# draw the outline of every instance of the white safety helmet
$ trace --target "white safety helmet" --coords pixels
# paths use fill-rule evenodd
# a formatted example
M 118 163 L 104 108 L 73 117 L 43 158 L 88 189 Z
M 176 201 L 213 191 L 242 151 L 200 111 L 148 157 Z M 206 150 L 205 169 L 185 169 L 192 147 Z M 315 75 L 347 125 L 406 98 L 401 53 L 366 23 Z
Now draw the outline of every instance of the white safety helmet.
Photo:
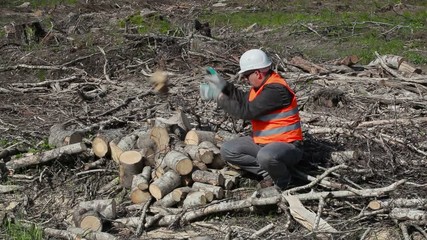
M 246 51 L 241 57 L 239 62 L 240 66 L 240 70 L 237 74 L 241 74 L 247 71 L 265 68 L 271 66 L 272 63 L 270 59 L 265 52 L 259 49 L 253 49 Z

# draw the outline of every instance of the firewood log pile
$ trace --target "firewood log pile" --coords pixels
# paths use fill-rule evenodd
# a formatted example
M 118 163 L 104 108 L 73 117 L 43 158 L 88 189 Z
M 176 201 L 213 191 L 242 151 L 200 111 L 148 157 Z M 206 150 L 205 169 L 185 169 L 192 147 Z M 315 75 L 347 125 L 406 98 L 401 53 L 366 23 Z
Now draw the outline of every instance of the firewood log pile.
M 236 137 L 250 134 L 250 124 L 241 120 L 234 120 L 217 108 L 213 102 L 203 102 L 199 99 L 197 89 L 203 74 L 196 72 L 192 76 L 164 71 L 151 73 L 140 71 L 155 84 L 147 90 L 134 93 L 106 111 L 57 123 L 51 126 L 48 141 L 53 148 L 42 152 L 30 153 L 20 143 L 1 150 L 0 178 L 14 179 L 13 184 L 0 184 L 0 194 L 6 196 L 0 211 L 0 220 L 14 218 L 14 211 L 19 204 L 4 206 L 15 195 L 22 196 L 27 188 L 18 181 L 26 182 L 37 190 L 33 201 L 42 201 L 38 197 L 45 190 L 38 187 L 45 177 L 53 178 L 65 186 L 72 183 L 77 194 L 66 194 L 61 189 L 62 199 L 52 199 L 43 204 L 65 206 L 62 212 L 52 213 L 52 218 L 63 221 L 63 225 L 40 226 L 46 235 L 64 239 L 75 238 L 85 233 L 86 239 L 117 239 L 135 236 L 150 238 L 167 238 L 167 230 L 191 227 L 198 231 L 188 231 L 183 238 L 196 237 L 197 233 L 207 229 L 228 239 L 289 237 L 296 228 L 299 235 L 322 238 L 362 236 L 366 239 L 372 239 L 379 234 L 410 236 L 426 236 L 427 214 L 427 177 L 424 171 L 427 157 L 426 127 L 427 123 L 426 107 L 427 77 L 419 69 L 398 56 L 380 55 L 368 65 L 359 65 L 357 55 L 322 64 L 316 64 L 297 56 L 286 61 L 276 54 L 274 69 L 284 75 L 298 96 L 304 134 L 304 159 L 293 171 L 293 181 L 289 189 L 280 192 L 274 188 L 256 189 L 257 179 L 224 162 L 220 155 L 221 144 Z M 219 221 L 205 219 L 222 214 L 247 211 L 262 216 L 266 206 L 272 207 L 281 221 L 262 222 L 258 229 L 242 226 L 221 225 Z M 226 74 L 235 70 L 237 62 L 229 61 L 223 66 L 214 66 L 234 84 L 243 84 L 236 75 Z M 43 86 L 15 84 L 8 89 L 0 88 L 4 92 L 42 90 Z M 399 226 L 399 232 L 394 232 L 385 226 L 373 226 L 384 221 Z M 0 70 L 33 69 L 33 65 L 20 64 Z M 40 170 L 37 176 L 25 175 L 33 168 Z M 195 58 L 209 58 L 196 52 L 187 52 Z M 69 71 L 80 72 L 75 68 L 63 68 Z

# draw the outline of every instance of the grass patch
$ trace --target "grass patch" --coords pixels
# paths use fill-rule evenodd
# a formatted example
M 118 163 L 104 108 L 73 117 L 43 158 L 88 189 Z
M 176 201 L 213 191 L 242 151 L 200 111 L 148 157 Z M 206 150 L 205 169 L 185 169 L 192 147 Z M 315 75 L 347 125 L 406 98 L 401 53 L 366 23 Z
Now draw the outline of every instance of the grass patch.
M 427 62 L 427 56 L 410 50 L 419 49 L 423 50 L 427 49 L 427 43 L 424 39 L 427 31 L 427 3 L 413 3 L 414 5 L 397 13 L 392 9 L 388 9 L 401 2 L 394 0 L 388 1 L 362 2 L 354 5 L 349 1 L 343 1 L 339 3 L 335 1 L 322 1 L 322 5 L 313 7 L 312 1 L 299 1 L 293 5 L 289 4 L 277 3 L 276 8 L 264 8 L 252 9 L 249 1 L 243 10 L 228 13 L 211 11 L 206 10 L 200 17 L 202 21 L 210 23 L 215 28 L 230 27 L 237 31 L 256 24 L 260 30 L 268 28 L 277 30 L 271 32 L 277 35 L 281 32 L 289 34 L 288 38 L 294 37 L 293 43 L 288 41 L 296 47 L 304 49 L 303 53 L 309 54 L 314 58 L 336 58 L 348 54 L 355 54 L 362 58 L 362 63 L 367 63 L 375 57 L 373 52 L 377 51 L 381 54 L 393 54 L 406 57 L 411 62 L 417 64 L 423 64 Z M 302 40 L 311 39 L 320 43 L 315 46 L 299 46 L 298 39 Z M 313 49 L 321 47 L 331 45 L 335 47 L 332 52 L 327 49 Z M 337 11 L 338 6 L 344 6 L 346 10 Z M 264 35 L 265 40 L 264 44 L 268 44 L 268 36 Z M 331 56 L 333 51 L 341 56 Z M 270 46 L 275 44 L 273 38 Z
M 170 31 L 172 30 L 172 24 L 166 19 L 162 16 L 158 14 L 156 14 L 146 17 L 144 17 L 138 14 L 134 14 L 136 15 L 132 15 L 127 18 L 123 20 L 119 21 L 119 27 L 124 28 L 128 23 L 128 27 L 136 27 L 138 33 L 142 34 L 151 33 L 159 33 L 166 34 Z
M 21 224 L 17 223 L 13 223 L 9 221 L 8 220 L 5 224 L 5 231 L 7 236 L 6 239 L 21 240 L 42 240 L 43 238 L 42 230 L 34 226 L 28 227 L 26 227 Z

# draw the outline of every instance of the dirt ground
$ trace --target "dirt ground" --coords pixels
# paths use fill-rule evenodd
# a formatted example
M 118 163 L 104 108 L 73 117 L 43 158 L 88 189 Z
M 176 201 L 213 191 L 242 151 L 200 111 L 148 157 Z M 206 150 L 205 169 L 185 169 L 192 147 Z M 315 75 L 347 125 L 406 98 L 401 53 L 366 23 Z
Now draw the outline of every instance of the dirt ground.
M 213 38 L 206 37 L 203 31 L 194 30 L 194 21 L 208 3 L 214 10 L 236 8 L 235 3 L 214 7 L 211 1 L 110 1 L 86 1 L 75 5 L 37 8 L 25 7 L 7 7 L 0 9 L 1 23 L 12 21 L 18 24 L 34 22 L 42 18 L 43 28 L 51 35 L 36 44 L 33 31 L 28 43 L 2 37 L 0 48 L 0 150 L 19 145 L 23 152 L 42 151 L 46 146 L 50 128 L 55 124 L 67 122 L 71 127 L 88 129 L 86 139 L 90 139 L 101 129 L 120 128 L 127 132 L 138 129 L 149 119 L 171 116 L 178 109 L 186 113 L 196 127 L 213 130 L 224 130 L 235 133 L 248 133 L 248 123 L 231 119 L 212 103 L 201 102 L 198 95 L 198 88 L 206 66 L 213 66 L 229 81 L 243 85 L 237 76 L 239 56 L 247 49 L 262 47 L 273 57 L 274 67 L 282 72 L 295 90 L 300 100 L 301 110 L 309 114 L 308 126 L 349 127 L 353 133 L 333 132 L 323 135 L 306 132 L 305 161 L 301 168 L 315 176 L 334 164 L 327 155 L 334 151 L 356 150 L 365 153 L 354 161 L 345 163 L 351 168 L 332 176 L 356 188 L 375 188 L 387 186 L 402 178 L 411 183 L 390 193 L 388 197 L 426 198 L 427 190 L 427 175 L 425 169 L 427 145 L 425 138 L 426 121 L 400 123 L 396 119 L 417 119 L 426 117 L 425 98 L 425 82 L 418 86 L 419 93 L 402 91 L 408 87 L 418 88 L 410 83 L 397 83 L 398 87 L 385 84 L 351 82 L 350 77 L 336 81 L 308 76 L 283 63 L 283 60 L 299 54 L 295 46 L 319 44 L 313 37 L 301 36 L 292 42 L 287 38 L 282 50 L 268 48 L 271 42 L 285 41 L 277 34 L 266 40 L 261 35 L 236 32 L 229 28 L 211 30 Z M 95 161 L 96 157 L 83 155 L 23 169 L 13 174 L 27 175 L 29 179 L 9 178 L 3 174 L 2 183 L 25 185 L 25 191 L 2 195 L 0 201 L 2 208 L 16 202 L 18 206 L 7 216 L 54 229 L 66 229 L 74 206 L 81 201 L 110 198 L 121 199 L 118 216 L 138 216 L 139 212 L 128 212 L 124 207 L 129 201 L 125 191 L 111 191 L 101 197 L 97 193 L 100 187 L 117 177 L 117 170 L 113 162 L 107 162 L 98 173 L 81 174 L 86 163 Z M 247 239 L 254 231 L 273 222 L 277 229 L 268 235 L 268 239 L 316 238 L 315 236 L 285 214 L 277 213 L 277 208 L 213 214 L 201 220 L 219 227 L 230 227 L 228 232 L 189 224 L 175 230 L 169 238 L 188 239 L 196 235 L 209 236 L 213 239 Z M 387 217 L 388 212 L 363 216 L 367 203 L 376 198 L 363 198 L 340 201 L 330 198 L 324 208 L 321 216 L 339 231 L 334 237 L 338 239 L 359 239 L 365 232 L 372 237 L 386 232 L 390 239 L 399 239 L 401 233 L 394 220 Z M 176 34 L 138 34 L 133 25 L 124 26 L 127 18 L 136 12 L 152 10 L 178 27 Z M 158 69 L 168 71 L 171 75 L 168 95 L 156 94 L 143 95 L 152 88 L 147 76 Z M 346 124 L 395 118 L 396 123 L 358 129 Z M 132 239 L 133 229 L 110 227 L 109 232 L 121 239 Z M 309 201 L 306 206 L 313 212 L 318 212 L 318 201 Z M 250 5 L 269 4 L 275 1 L 253 1 Z M 415 224 L 426 230 L 425 218 Z M 1 229 L 0 238 L 13 239 Z M 396 100 L 386 103 L 383 98 L 392 96 Z M 415 228 L 409 227 L 410 234 L 416 234 Z M 313 2 L 312 11 L 320 7 Z M 295 181 L 294 186 L 306 183 Z M 322 187 L 315 187 L 315 191 L 321 191 Z M 141 238 L 150 238 L 148 233 Z M 2 161 L 10 161 L 10 156 Z

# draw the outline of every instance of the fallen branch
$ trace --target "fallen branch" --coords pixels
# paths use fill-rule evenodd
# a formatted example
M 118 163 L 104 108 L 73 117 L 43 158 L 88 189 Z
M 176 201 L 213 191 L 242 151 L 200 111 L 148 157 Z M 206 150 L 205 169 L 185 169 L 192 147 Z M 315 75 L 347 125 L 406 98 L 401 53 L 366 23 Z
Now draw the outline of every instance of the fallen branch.
M 80 153 L 87 150 L 85 144 L 81 143 L 76 143 L 74 144 L 68 145 L 58 148 L 51 150 L 46 151 L 38 154 L 28 156 L 10 161 L 6 163 L 6 167 L 11 170 L 16 170 L 20 168 L 26 167 L 39 164 L 48 162 L 55 159 L 59 159 L 62 155 L 66 154 L 71 155 Z

